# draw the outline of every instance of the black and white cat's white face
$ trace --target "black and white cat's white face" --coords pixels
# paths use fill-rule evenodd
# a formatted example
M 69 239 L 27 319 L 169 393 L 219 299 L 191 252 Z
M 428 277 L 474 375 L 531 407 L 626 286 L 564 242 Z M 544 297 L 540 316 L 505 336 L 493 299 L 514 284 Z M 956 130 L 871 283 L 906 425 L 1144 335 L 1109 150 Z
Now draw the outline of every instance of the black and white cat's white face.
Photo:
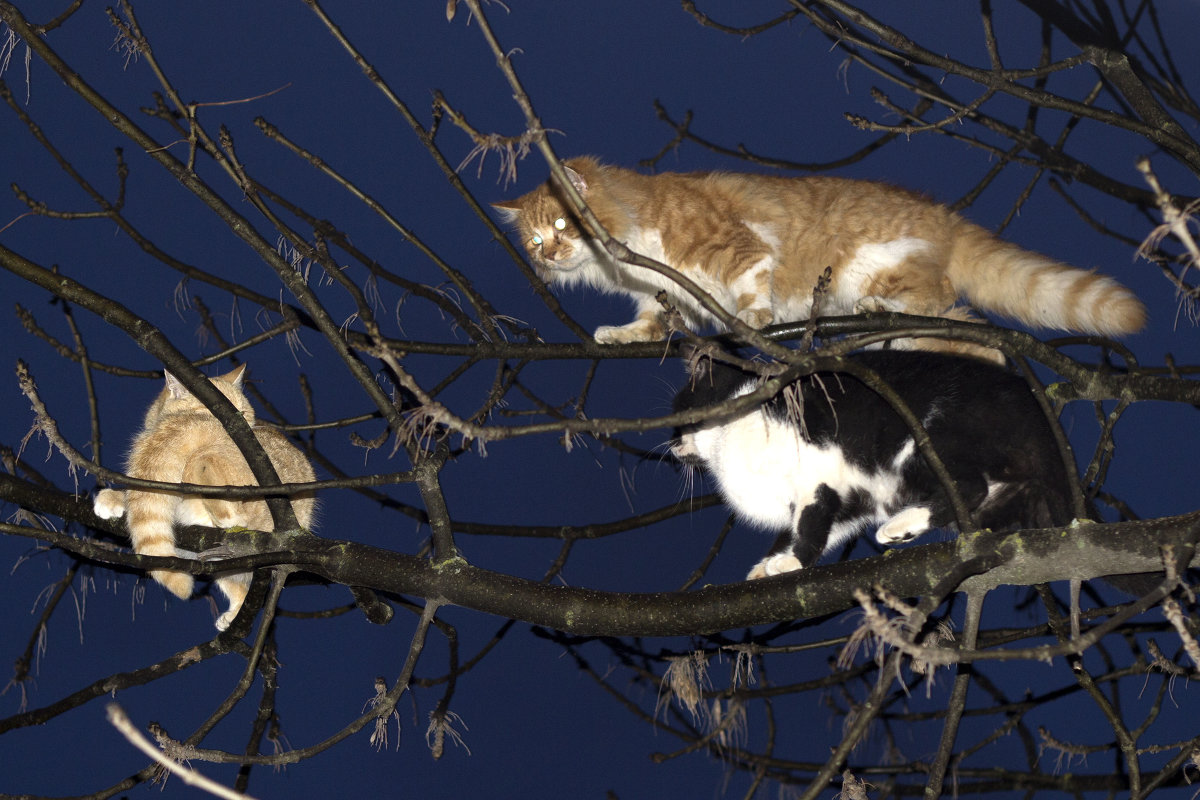
M 770 552 L 748 575 L 754 579 L 813 565 L 821 555 L 873 527 L 880 544 L 895 545 L 954 522 L 950 502 L 917 451 L 913 437 L 900 418 L 871 390 L 852 378 L 825 373 L 800 382 L 804 420 L 803 427 L 779 397 L 742 414 L 721 414 L 678 430 L 670 451 L 685 464 L 701 466 L 714 478 L 726 503 L 747 523 L 780 534 Z M 1062 523 L 1070 502 L 1052 434 L 1023 381 L 990 364 L 935 354 L 910 352 L 872 353 L 854 355 L 896 388 L 930 434 L 966 502 L 987 527 Z M 690 359 L 699 365 L 675 400 L 675 411 L 712 407 L 752 392 L 759 384 L 758 377 L 716 361 Z M 1008 429 L 1004 444 L 987 446 L 997 429 Z M 964 414 L 956 405 L 972 408 Z

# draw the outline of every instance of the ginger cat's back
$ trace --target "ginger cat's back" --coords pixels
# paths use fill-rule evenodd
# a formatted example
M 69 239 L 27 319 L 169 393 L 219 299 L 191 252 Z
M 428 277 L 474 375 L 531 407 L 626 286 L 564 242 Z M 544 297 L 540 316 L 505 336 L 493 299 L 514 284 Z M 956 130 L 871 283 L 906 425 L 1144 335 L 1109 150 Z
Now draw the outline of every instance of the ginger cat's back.
M 166 385 L 147 411 L 141 431 L 135 437 L 125 470 L 131 477 L 164 482 L 216 486 L 257 484 L 249 465 L 220 422 L 170 374 L 166 375 Z M 265 499 L 232 500 L 166 491 L 131 489 L 123 494 L 106 489 L 97 496 L 95 510 L 101 517 L 125 516 L 134 550 L 139 554 L 161 556 L 190 555 L 176 549 L 174 525 L 198 525 L 271 531 L 274 523 Z M 316 476 L 303 454 L 276 429 L 257 423 L 252 406 L 241 390 L 245 366 L 210 380 L 243 415 L 284 483 L 310 483 Z M 251 573 L 230 573 L 217 576 L 217 584 L 232 604 L 216 623 L 223 631 L 239 610 L 249 585 Z M 192 594 L 194 581 L 191 574 L 167 570 L 151 570 L 151 576 L 178 597 L 187 598 Z M 312 491 L 291 495 L 295 515 L 302 526 L 310 527 L 316 503 Z

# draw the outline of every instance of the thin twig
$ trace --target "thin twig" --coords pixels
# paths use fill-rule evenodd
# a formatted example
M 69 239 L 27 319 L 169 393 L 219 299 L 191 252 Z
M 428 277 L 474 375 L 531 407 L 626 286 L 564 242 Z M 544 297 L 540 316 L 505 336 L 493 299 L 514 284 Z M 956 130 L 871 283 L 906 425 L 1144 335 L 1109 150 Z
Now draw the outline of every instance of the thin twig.
M 108 720 L 130 743 L 175 775 L 186 784 L 201 789 L 226 800 L 254 800 L 251 796 L 234 791 L 208 778 L 203 775 L 168 758 L 148 741 L 133 725 L 119 703 L 111 702 L 105 706 Z

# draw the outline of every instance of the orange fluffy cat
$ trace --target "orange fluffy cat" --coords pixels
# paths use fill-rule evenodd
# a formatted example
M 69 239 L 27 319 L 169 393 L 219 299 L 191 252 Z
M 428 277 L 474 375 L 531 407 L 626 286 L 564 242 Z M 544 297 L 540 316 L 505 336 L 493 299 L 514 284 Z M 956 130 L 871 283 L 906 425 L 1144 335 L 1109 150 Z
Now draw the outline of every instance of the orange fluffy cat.
M 130 477 L 165 482 L 217 486 L 258 484 L 243 456 L 214 415 L 168 372 L 165 387 L 146 412 L 141 431 L 135 437 L 125 470 Z M 274 522 L 264 499 L 228 500 L 152 490 L 104 491 L 98 492 L 94 505 L 95 514 L 105 519 L 125 517 L 134 550 L 139 554 L 158 556 L 194 556 L 175 547 L 174 524 L 272 531 Z M 303 454 L 276 429 L 256 422 L 254 410 L 242 390 L 245 364 L 210 381 L 240 411 L 268 455 L 282 482 L 299 483 L 315 480 L 313 469 Z M 236 616 L 248 592 L 251 572 L 218 574 L 216 582 L 231 604 L 215 623 L 218 630 L 225 630 Z M 150 575 L 172 593 L 186 600 L 192 594 L 194 579 L 189 573 L 154 569 Z M 300 524 L 308 528 L 311 522 L 315 503 L 311 491 L 292 495 L 294 512 Z
M 608 232 L 637 252 L 663 263 L 693 280 L 727 311 L 754 328 L 808 317 L 813 289 L 826 266 L 832 267 L 832 283 L 821 310 L 826 314 L 892 311 L 969 320 L 959 299 L 1030 325 L 1109 335 L 1132 333 L 1144 326 L 1145 308 L 1131 292 L 1107 277 L 1068 266 L 1003 241 L 944 206 L 919 195 L 881 183 L 829 177 L 786 178 L 734 173 L 668 173 L 649 176 L 582 157 L 564 162 L 571 181 Z M 667 335 L 655 295 L 663 288 L 690 326 L 713 322 L 712 316 L 688 294 L 656 272 L 615 261 L 570 211 L 552 180 L 518 199 L 493 205 L 515 226 L 532 261 L 548 284 L 589 286 L 631 296 L 637 304 L 637 319 L 625 325 L 598 327 L 594 336 L 601 344 L 660 340 Z M 962 342 L 926 338 L 914 345 L 922 349 L 945 350 L 1002 360 L 997 352 Z M 895 346 L 913 347 L 911 340 Z

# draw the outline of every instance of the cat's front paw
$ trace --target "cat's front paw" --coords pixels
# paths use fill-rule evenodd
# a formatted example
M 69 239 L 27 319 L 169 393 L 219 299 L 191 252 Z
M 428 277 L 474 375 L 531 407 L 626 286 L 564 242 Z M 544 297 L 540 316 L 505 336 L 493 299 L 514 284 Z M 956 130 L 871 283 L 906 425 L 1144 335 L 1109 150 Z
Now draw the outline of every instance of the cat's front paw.
M 919 536 L 928 530 L 930 526 L 930 510 L 923 507 L 912 507 L 903 510 L 884 523 L 876 532 L 876 539 L 882 545 L 893 545 L 909 541 Z
M 798 558 L 790 553 L 780 553 L 769 556 L 758 563 L 748 574 L 747 580 L 757 580 L 768 576 L 780 574 L 801 569 L 802 565 Z
M 666 334 L 659 323 L 641 319 L 622 326 L 600 326 L 594 333 L 595 340 L 601 344 L 622 344 L 662 340 Z
M 760 329 L 769 325 L 774 321 L 774 317 L 770 309 L 760 308 L 748 308 L 740 310 L 737 314 L 737 318 L 750 327 L 756 329 Z
M 906 306 L 901 302 L 893 298 L 889 298 L 880 296 L 866 296 L 861 298 L 856 302 L 854 307 L 855 313 L 882 312 L 902 312 L 906 311 Z
M 115 519 L 123 517 L 125 513 L 125 492 L 121 490 L 103 489 L 95 496 L 93 507 L 94 514 L 103 519 Z

